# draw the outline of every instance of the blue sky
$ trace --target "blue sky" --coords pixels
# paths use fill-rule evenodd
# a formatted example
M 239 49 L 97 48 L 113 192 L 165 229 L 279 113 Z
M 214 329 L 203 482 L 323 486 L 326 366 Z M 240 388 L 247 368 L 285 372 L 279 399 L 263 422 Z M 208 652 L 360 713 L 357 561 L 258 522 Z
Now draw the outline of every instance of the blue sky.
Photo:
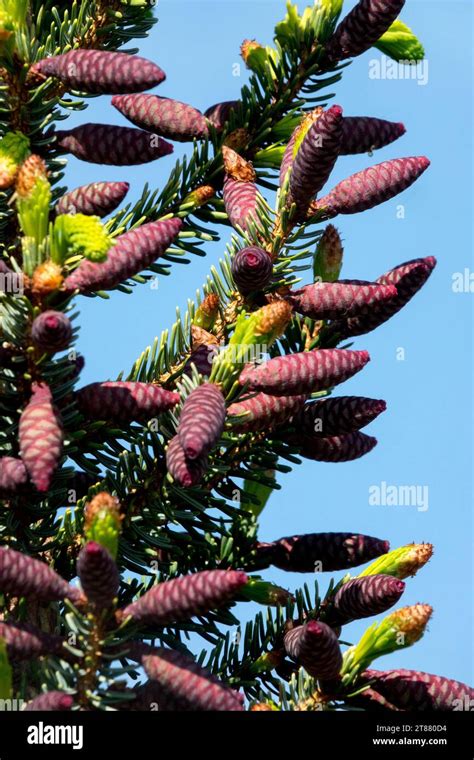
M 354 531 L 389 539 L 393 547 L 416 540 L 435 543 L 435 555 L 427 567 L 408 583 L 402 603 L 429 602 L 436 609 L 423 642 L 377 662 L 382 667 L 409 667 L 472 682 L 472 519 L 471 515 L 472 407 L 472 292 L 453 292 L 453 276 L 472 266 L 472 119 L 471 2 L 408 0 L 401 18 L 414 29 L 426 47 L 428 68 L 418 74 L 425 84 L 413 79 L 374 79 L 369 76 L 371 60 L 382 60 L 377 50 L 362 55 L 347 69 L 331 103 L 340 103 L 346 115 L 376 116 L 405 123 L 407 135 L 370 158 L 365 156 L 342 157 L 328 186 L 372 163 L 403 156 L 427 155 L 433 164 L 417 183 L 403 195 L 371 211 L 335 220 L 346 245 L 343 277 L 372 279 L 399 263 L 419 256 L 436 255 L 439 264 L 424 289 L 399 315 L 373 333 L 356 339 L 356 348 L 369 349 L 372 361 L 365 369 L 341 388 L 341 393 L 385 398 L 388 411 L 366 430 L 380 440 L 375 450 L 362 460 L 341 465 L 306 462 L 281 481 L 285 488 L 274 494 L 262 516 L 260 537 L 263 541 L 290 534 L 320 531 Z M 168 74 L 158 94 L 188 102 L 202 110 L 220 100 L 236 98 L 247 77 L 243 65 L 240 76 L 234 76 L 241 40 L 251 37 L 270 44 L 274 25 L 285 14 L 282 0 L 249 1 L 159 0 L 157 7 L 159 22 L 148 39 L 141 42 L 140 53 L 155 60 Z M 146 345 L 174 320 L 176 304 L 183 308 L 224 250 L 225 228 L 222 242 L 208 246 L 206 259 L 194 259 L 190 267 L 175 265 L 172 276 L 161 280 L 157 290 L 142 285 L 130 296 L 114 293 L 109 301 L 81 299 L 79 350 L 87 357 L 83 382 L 114 378 L 122 368 L 127 370 Z M 129 168 L 102 167 L 70 159 L 66 178 L 69 188 L 92 181 L 120 179 L 131 181 L 130 200 L 138 197 L 146 180 L 153 188 L 162 186 L 175 160 L 172 156 L 152 164 Z M 369 487 L 382 484 L 428 487 L 429 502 L 426 512 L 414 506 L 370 506 Z M 89 111 L 73 115 L 68 124 L 96 121 L 126 125 L 125 120 L 105 97 L 91 100 Z M 265 576 L 291 589 L 312 578 L 307 575 L 285 574 L 275 570 Z M 345 629 L 345 638 L 355 641 L 368 623 L 353 624 Z M 330 574 L 319 576 L 324 591 Z M 184 148 L 177 146 L 175 157 L 181 156 Z

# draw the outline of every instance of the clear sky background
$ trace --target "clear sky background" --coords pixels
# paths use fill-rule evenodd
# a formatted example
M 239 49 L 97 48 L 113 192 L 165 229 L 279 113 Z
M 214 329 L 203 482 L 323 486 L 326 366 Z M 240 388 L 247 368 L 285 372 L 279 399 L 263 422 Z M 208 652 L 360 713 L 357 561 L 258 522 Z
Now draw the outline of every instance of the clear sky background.
M 407 135 L 373 156 L 341 157 L 328 186 L 372 163 L 403 156 L 427 155 L 433 164 L 415 185 L 398 198 L 362 214 L 337 218 L 336 222 L 345 242 L 344 277 L 370 279 L 411 258 L 435 255 L 439 264 L 424 289 L 399 315 L 373 333 L 356 339 L 356 348 L 369 350 L 372 361 L 360 374 L 342 386 L 339 392 L 387 399 L 388 411 L 366 430 L 380 441 L 374 452 L 356 462 L 336 464 L 307 462 L 282 479 L 284 489 L 273 494 L 261 520 L 261 541 L 292 534 L 319 531 L 353 531 L 389 539 L 393 548 L 412 541 L 434 542 L 436 555 L 417 577 L 408 581 L 402 603 L 430 602 L 436 611 L 423 642 L 377 662 L 378 667 L 411 667 L 473 683 L 472 652 L 472 292 L 453 292 L 453 274 L 471 268 L 473 184 L 472 165 L 472 2 L 408 0 L 401 17 L 421 37 L 427 52 L 427 81 L 370 79 L 370 60 L 382 58 L 376 50 L 362 55 L 346 70 L 331 102 L 341 104 L 346 115 L 376 116 L 406 123 Z M 156 61 L 168 74 L 158 94 L 186 101 L 201 109 L 221 100 L 237 98 L 247 76 L 243 64 L 240 76 L 234 76 L 241 40 L 252 37 L 264 44 L 271 43 L 274 24 L 284 16 L 283 0 L 158 0 L 159 23 L 140 45 L 140 53 Z M 158 290 L 139 285 L 131 296 L 113 292 L 110 301 L 81 299 L 79 350 L 87 357 L 83 382 L 112 379 L 123 369 L 128 370 L 141 351 L 174 320 L 176 304 L 183 308 L 225 249 L 226 228 L 221 242 L 207 246 L 208 256 L 187 266 L 175 265 L 171 277 L 161 279 Z M 153 187 L 162 187 L 175 160 L 172 156 L 141 167 L 102 167 L 70 159 L 66 176 L 69 188 L 92 181 L 120 179 L 131 181 L 130 201 L 138 198 L 146 180 Z M 429 487 L 428 509 L 420 512 L 416 506 L 370 506 L 369 487 L 382 484 Z M 91 100 L 88 111 L 72 116 L 67 125 L 92 121 L 126 125 L 126 121 L 104 97 Z M 264 576 L 292 589 L 313 577 L 270 570 Z M 344 628 L 345 637 L 355 642 L 368 621 Z M 331 576 L 319 575 L 323 593 Z M 175 158 L 190 149 L 176 145 Z M 396 212 L 404 205 L 404 219 Z M 346 0 L 347 11 L 355 3 Z

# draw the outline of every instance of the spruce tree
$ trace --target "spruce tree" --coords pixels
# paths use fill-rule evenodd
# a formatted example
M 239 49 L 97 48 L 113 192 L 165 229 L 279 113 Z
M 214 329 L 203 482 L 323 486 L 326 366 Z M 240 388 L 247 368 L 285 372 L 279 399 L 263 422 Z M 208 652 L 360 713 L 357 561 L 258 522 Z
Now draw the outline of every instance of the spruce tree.
M 344 17 L 342 0 L 319 0 L 300 14 L 292 3 L 275 30 L 273 47 L 245 40 L 240 51 L 249 75 L 239 100 L 214 104 L 205 111 L 158 94 L 165 73 L 156 62 L 140 58 L 129 43 L 146 35 L 156 22 L 154 4 L 145 0 L 0 0 L 0 319 L 1 447 L 0 470 L 0 689 L 3 698 L 26 700 L 28 710 L 319 710 L 339 707 L 390 710 L 453 709 L 474 690 L 441 676 L 406 670 L 372 670 L 375 659 L 420 640 L 433 611 L 427 603 L 395 608 L 408 581 L 432 556 L 431 544 L 413 543 L 391 550 L 387 539 L 351 533 L 318 533 L 258 540 L 259 517 L 279 479 L 304 459 L 342 463 L 368 454 L 378 442 L 362 429 L 386 409 L 384 400 L 346 396 L 335 387 L 362 370 L 370 358 L 360 337 L 392 318 L 427 281 L 436 263 L 432 256 L 400 263 L 373 282 L 341 279 L 343 248 L 334 218 L 367 210 L 407 189 L 429 166 L 427 157 L 404 157 L 377 163 L 335 185 L 330 176 L 340 155 L 372 152 L 399 139 L 405 127 L 373 116 L 353 117 L 328 101 L 351 58 L 374 46 L 397 61 L 418 61 L 425 54 L 415 35 L 398 17 L 405 0 L 362 0 Z M 140 354 L 130 371 L 86 385 L 80 379 L 85 359 L 75 351 L 81 299 L 118 291 L 133 295 L 152 278 L 168 275 L 220 238 L 227 249 L 186 313 Z M 126 203 L 133 170 L 124 170 L 124 180 L 66 188 L 61 183 L 68 154 L 91 163 L 132 167 L 171 154 L 176 140 L 190 145 L 160 188 L 145 187 L 138 203 Z M 63 121 L 95 95 L 112 96 L 111 103 L 130 123 L 126 128 L 85 122 L 69 130 Z M 309 583 L 291 592 L 264 579 L 269 566 L 308 574 Z M 371 615 L 378 616 L 357 644 L 347 647 L 344 626 Z M 249 618 L 248 608 L 262 607 L 235 637 L 238 612 Z

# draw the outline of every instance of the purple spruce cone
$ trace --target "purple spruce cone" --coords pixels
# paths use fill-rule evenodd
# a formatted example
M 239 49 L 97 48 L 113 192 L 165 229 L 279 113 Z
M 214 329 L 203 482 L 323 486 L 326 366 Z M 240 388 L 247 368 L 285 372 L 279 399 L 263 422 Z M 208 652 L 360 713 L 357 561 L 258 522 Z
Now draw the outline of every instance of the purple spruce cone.
M 167 450 L 166 457 L 167 469 L 175 481 L 181 486 L 187 488 L 198 484 L 207 469 L 208 462 L 207 456 L 203 456 L 196 459 L 187 459 L 179 439 L 178 434 L 170 440 Z
M 268 252 L 263 249 L 256 246 L 250 246 L 236 252 L 232 259 L 231 268 L 233 279 L 239 291 L 244 295 L 249 293 L 266 287 L 271 280 L 273 271 L 273 263 L 272 258 Z
M 77 599 L 77 590 L 70 585 L 45 563 L 10 548 L 0 547 L 0 591 L 5 594 L 22 597 L 31 598 L 41 602 L 60 601 L 66 598 L 73 600 Z
M 317 320 L 326 319 L 336 319 L 341 317 L 367 314 L 381 302 L 389 302 L 397 296 L 397 288 L 393 285 L 384 285 L 377 283 L 361 283 L 357 281 L 339 281 L 337 282 L 315 282 L 289 294 L 287 298 L 296 312 Z
M 208 128 L 206 120 L 202 113 L 191 106 L 179 101 L 148 94 L 117 95 L 112 99 L 112 105 L 118 110 L 130 121 L 137 126 L 166 138 L 182 142 L 190 141 L 194 139 L 205 139 L 208 135 Z
M 399 601 L 405 588 L 405 582 L 392 576 L 381 574 L 352 579 L 342 585 L 336 593 L 325 620 L 332 625 L 340 626 L 355 620 L 372 616 L 386 611 Z
M 386 146 L 390 144 L 403 135 L 406 131 L 404 124 L 400 122 L 393 122 L 381 119 L 370 117 L 344 117 L 342 127 L 342 134 L 340 152 L 341 155 L 368 153 Z
M 119 422 L 129 422 L 133 420 L 148 419 L 156 415 L 169 410 L 179 402 L 180 398 L 179 394 L 164 389 L 157 385 L 150 383 L 114 381 L 93 383 L 79 390 L 76 395 L 77 400 L 80 411 L 91 419 L 106 419 Z
M 187 459 L 197 459 L 207 455 L 219 439 L 223 430 L 226 413 L 225 401 L 222 393 L 218 387 L 211 383 L 205 383 L 192 391 L 185 401 L 180 416 L 177 432 L 181 446 Z
M 21 457 L 31 479 L 38 491 L 43 492 L 48 490 L 62 454 L 63 442 L 63 430 L 60 415 L 53 403 L 50 388 L 45 384 L 34 383 L 30 400 L 20 416 L 19 427 L 19 437 Z
M 406 669 L 390 670 L 389 671 L 367 670 L 362 674 L 362 678 L 370 682 L 373 689 L 390 703 L 396 709 L 411 711 L 454 711 L 471 710 L 474 697 L 474 689 L 463 683 L 440 676 Z
M 34 319 L 31 330 L 31 339 L 35 346 L 41 350 L 52 353 L 66 349 L 69 345 L 72 338 L 72 326 L 68 317 L 60 311 L 49 310 L 42 313 Z
M 80 551 L 77 561 L 77 572 L 84 592 L 89 602 L 99 609 L 106 609 L 110 607 L 118 591 L 120 579 L 116 563 L 106 548 L 93 541 L 89 541 Z
M 340 397 L 330 397 L 306 404 L 295 418 L 294 422 L 296 429 L 305 435 L 326 437 L 331 436 L 336 436 L 357 431 L 369 424 L 381 413 L 386 410 L 386 401 L 354 396 L 342 396 Z
M 273 396 L 259 392 L 256 395 L 244 400 L 236 402 L 230 405 L 227 411 L 228 416 L 234 416 L 246 415 L 232 422 L 232 428 L 241 432 L 252 431 L 269 430 L 281 425 L 285 422 L 305 404 L 306 395 L 286 396 Z
M 130 186 L 128 182 L 97 182 L 81 186 L 67 193 L 61 197 L 56 206 L 56 214 L 72 214 L 77 213 L 102 217 L 106 216 L 117 208 L 125 197 L 128 192 Z
M 58 147 L 80 159 L 92 163 L 120 166 L 143 164 L 156 160 L 173 152 L 173 146 L 161 138 L 148 132 L 133 128 L 102 124 L 88 123 L 69 130 L 59 130 L 55 132 Z
M 332 37 L 328 42 L 325 53 L 328 60 L 334 62 L 359 55 L 372 47 L 387 30 L 396 19 L 404 5 L 405 0 L 360 0 L 357 4 L 342 20 L 337 27 Z
M 24 711 L 67 711 L 71 710 L 74 701 L 72 696 L 62 691 L 50 691 L 39 695 L 32 700 L 24 707 Z
M 334 678 L 338 676 L 342 666 L 342 655 L 337 637 L 333 630 L 327 624 L 312 620 L 306 624 L 298 626 L 287 632 L 284 638 L 285 649 L 289 656 L 303 666 L 309 675 L 316 678 Z
M 28 477 L 27 471 L 22 460 L 12 457 L 5 456 L 0 458 L 0 494 L 13 494 L 26 484 Z

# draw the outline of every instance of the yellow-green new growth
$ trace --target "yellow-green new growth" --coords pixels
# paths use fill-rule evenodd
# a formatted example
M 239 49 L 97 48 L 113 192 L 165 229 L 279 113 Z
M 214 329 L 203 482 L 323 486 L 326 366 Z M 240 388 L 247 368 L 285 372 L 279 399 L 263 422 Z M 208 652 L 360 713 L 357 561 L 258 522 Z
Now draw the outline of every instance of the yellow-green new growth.
M 375 47 L 383 53 L 398 62 L 413 63 L 423 60 L 425 53 L 423 45 L 412 31 L 406 24 L 399 20 L 395 20 L 389 28 L 376 43 Z
M 7 133 L 0 141 L 0 190 L 6 190 L 14 184 L 20 165 L 27 158 L 30 148 L 29 139 L 19 131 Z M 2 23 L 0 15 L 0 29 Z
M 399 579 L 404 579 L 411 576 L 413 577 L 429 560 L 433 553 L 433 544 L 425 543 L 418 544 L 412 543 L 393 550 L 379 557 L 360 573 L 357 577 L 362 577 L 379 574 L 390 575 Z
M 9 662 L 5 640 L 0 637 L 0 699 L 4 700 L 11 699 L 12 695 L 12 669 Z
M 99 217 L 80 214 L 56 216 L 53 232 L 53 260 L 60 265 L 70 255 L 80 254 L 94 262 L 102 262 L 107 258 L 107 254 L 114 242 L 101 222 Z

